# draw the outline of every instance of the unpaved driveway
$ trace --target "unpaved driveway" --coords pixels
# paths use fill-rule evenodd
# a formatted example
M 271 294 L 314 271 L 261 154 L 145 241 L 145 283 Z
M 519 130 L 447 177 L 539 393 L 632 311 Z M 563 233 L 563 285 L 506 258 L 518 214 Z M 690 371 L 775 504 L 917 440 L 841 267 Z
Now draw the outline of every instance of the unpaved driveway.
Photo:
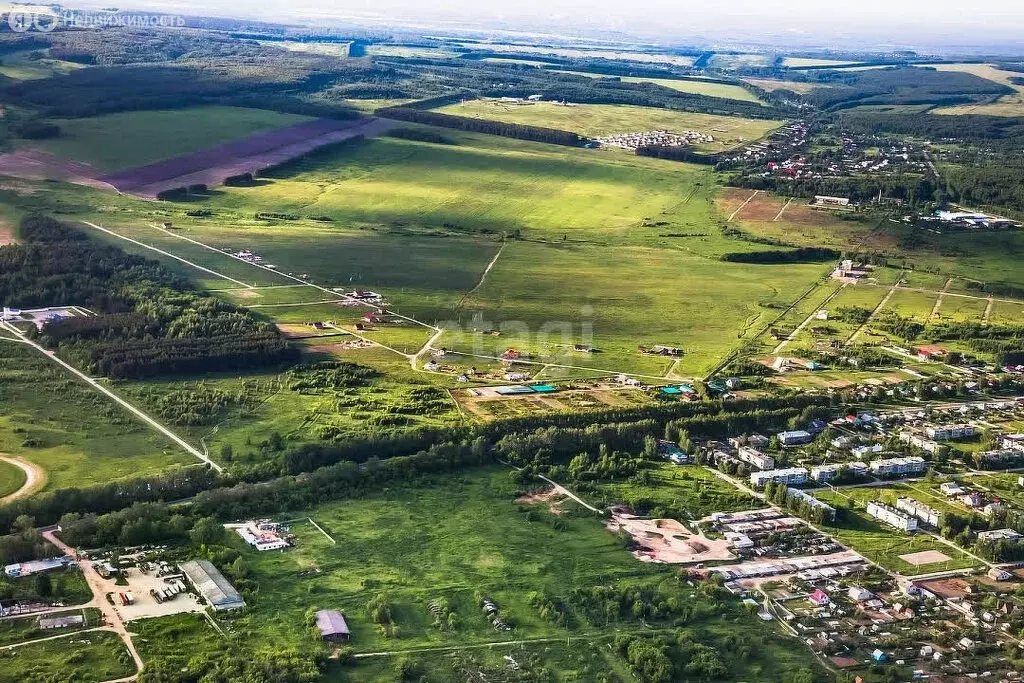
M 4 497 L 0 498 L 0 504 L 7 503 L 30 495 L 41 489 L 47 483 L 47 476 L 45 470 L 35 464 L 19 458 L 14 458 L 0 455 L 0 461 L 10 464 L 23 470 L 26 475 L 26 481 L 20 489 Z

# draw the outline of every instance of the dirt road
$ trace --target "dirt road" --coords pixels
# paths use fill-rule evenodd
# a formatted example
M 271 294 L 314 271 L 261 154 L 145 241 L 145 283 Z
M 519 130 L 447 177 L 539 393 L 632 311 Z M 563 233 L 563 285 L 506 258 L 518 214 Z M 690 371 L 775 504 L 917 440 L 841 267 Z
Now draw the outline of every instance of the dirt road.
M 0 504 L 7 503 L 30 495 L 41 489 L 47 483 L 47 474 L 42 468 L 35 464 L 18 458 L 14 458 L 0 455 L 0 460 L 23 470 L 26 475 L 26 480 L 22 487 L 16 491 L 6 496 L 0 498 Z
M 78 564 L 88 585 L 93 593 L 93 600 L 91 606 L 98 608 L 102 613 L 104 621 L 115 634 L 122 640 L 132 657 L 139 671 L 142 671 L 143 663 L 135 647 L 124 623 L 114 606 L 107 599 L 103 582 L 90 560 L 80 559 Z M 43 531 L 43 537 L 67 555 L 74 557 L 78 556 L 77 551 L 63 542 L 51 531 Z

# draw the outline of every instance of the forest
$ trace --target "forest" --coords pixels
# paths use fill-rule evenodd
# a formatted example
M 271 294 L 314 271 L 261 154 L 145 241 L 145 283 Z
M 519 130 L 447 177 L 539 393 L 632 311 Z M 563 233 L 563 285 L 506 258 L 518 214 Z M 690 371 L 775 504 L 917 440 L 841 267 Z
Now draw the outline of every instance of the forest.
M 89 239 L 85 233 L 50 217 L 36 214 L 25 217 L 20 224 L 22 243 L 0 247 L 0 298 L 17 308 L 81 305 L 99 313 L 91 317 L 75 317 L 46 323 L 41 330 L 31 329 L 29 334 L 90 373 L 122 378 L 280 365 L 298 359 L 298 351 L 289 345 L 272 324 L 259 320 L 255 315 L 211 296 L 202 295 L 158 263 Z
M 408 107 L 388 107 L 379 109 L 375 113 L 381 117 L 473 132 L 484 133 L 525 140 L 570 146 L 580 146 L 585 139 L 573 132 L 541 127 L 451 115 Z

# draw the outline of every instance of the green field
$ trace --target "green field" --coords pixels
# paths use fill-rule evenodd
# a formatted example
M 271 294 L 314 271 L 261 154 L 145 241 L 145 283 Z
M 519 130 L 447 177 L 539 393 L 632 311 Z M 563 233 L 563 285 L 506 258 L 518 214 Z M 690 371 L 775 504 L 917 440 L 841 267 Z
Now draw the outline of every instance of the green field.
M 61 137 L 31 143 L 63 159 L 88 164 L 103 172 L 113 172 L 203 150 L 257 133 L 308 121 L 307 117 L 264 110 L 222 106 L 205 106 L 184 109 L 114 113 L 96 117 L 52 121 L 61 127 Z
M 80 383 L 36 351 L 8 342 L 0 342 L 0 376 L 3 380 L 4 391 L 0 397 L 0 452 L 23 458 L 39 465 L 47 472 L 49 489 L 103 483 L 119 478 L 154 473 L 175 465 L 193 464 L 195 460 L 133 417 L 104 396 Z
M 305 521 L 293 523 L 297 546 L 284 553 L 243 552 L 258 590 L 247 595 L 249 606 L 242 615 L 222 617 L 226 639 L 220 637 L 201 619 L 190 615 L 148 620 L 133 625 L 143 659 L 223 649 L 301 651 L 314 647 L 304 620 L 311 609 L 337 609 L 345 614 L 352 632 L 351 646 L 357 653 L 387 651 L 397 654 L 383 662 L 375 658 L 335 670 L 330 680 L 361 681 L 394 680 L 394 668 L 402 658 L 443 656 L 444 663 L 429 680 L 446 681 L 452 656 L 477 656 L 464 648 L 489 643 L 507 643 L 496 652 L 512 652 L 511 640 L 540 641 L 538 653 L 546 661 L 569 656 L 548 648 L 573 638 L 578 648 L 606 641 L 616 634 L 640 633 L 670 625 L 656 619 L 643 623 L 627 615 L 592 618 L 574 604 L 574 590 L 598 586 L 647 586 L 666 598 L 673 596 L 691 615 L 684 624 L 702 642 L 716 646 L 727 633 L 742 633 L 765 645 L 749 657 L 724 658 L 732 680 L 773 682 L 784 679 L 786 669 L 808 665 L 800 645 L 763 628 L 730 597 L 705 598 L 710 586 L 697 588 L 677 579 L 673 568 L 637 562 L 604 526 L 601 518 L 572 504 L 563 505 L 565 513 L 556 516 L 544 506 L 516 503 L 523 490 L 514 485 L 506 468 L 490 468 L 469 473 L 432 478 L 421 486 L 394 486 L 380 495 L 326 504 L 286 516 L 291 519 L 312 518 L 336 543 Z M 564 627 L 544 619 L 528 597 L 536 591 L 564 603 L 569 620 Z M 379 596 L 388 603 L 397 630 L 390 636 L 374 623 L 367 603 Z M 481 595 L 492 599 L 515 630 L 495 631 L 478 608 Z M 444 598 L 455 617 L 443 629 L 434 624 L 428 603 Z M 610 681 L 629 681 L 622 662 L 612 655 L 601 669 L 615 672 Z M 449 648 L 443 653 L 421 652 L 425 648 Z
M 0 461 L 0 499 L 19 490 L 26 482 L 27 476 L 21 468 L 6 462 Z
M 715 143 L 703 143 L 695 147 L 702 151 L 721 151 L 762 137 L 782 124 L 778 121 L 712 115 L 629 105 L 581 104 L 562 105 L 551 102 L 541 102 L 530 104 L 511 104 L 497 100 L 481 99 L 442 107 L 436 110 L 447 114 L 568 130 L 590 137 L 601 137 L 624 133 L 655 130 L 683 131 L 692 130 L 710 134 L 715 137 Z
M 869 500 L 893 500 L 899 495 L 907 493 L 931 506 L 938 507 L 938 501 L 920 492 L 889 487 L 881 492 L 872 487 L 860 489 L 845 489 L 833 492 L 815 492 L 816 497 L 840 509 L 841 518 L 837 523 L 824 526 L 826 531 L 832 534 L 841 542 L 889 570 L 906 575 L 914 575 L 976 566 L 981 563 L 964 553 L 920 531 L 913 534 L 902 533 L 868 516 L 862 506 Z M 932 550 L 941 552 L 951 560 L 928 564 L 915 565 L 900 559 L 902 555 Z M 852 503 L 855 507 L 848 507 Z
M 82 216 L 107 228 L 215 271 L 207 272 L 99 231 L 98 238 L 159 260 L 226 298 L 281 323 L 298 324 L 330 319 L 351 327 L 362 312 L 323 302 L 332 295 L 279 275 L 289 272 L 328 287 L 373 289 L 385 294 L 392 310 L 447 329 L 438 346 L 488 357 L 516 347 L 534 356 L 538 371 L 551 362 L 572 373 L 594 369 L 662 377 L 674 367 L 670 359 L 640 356 L 636 346 L 662 344 L 682 347 L 686 355 L 674 368 L 674 377 L 703 374 L 826 272 L 827 264 L 749 265 L 719 261 L 721 253 L 767 248 L 728 237 L 714 197 L 719 189 L 710 171 L 689 164 L 444 131 L 458 144 L 440 145 L 384 137 L 313 155 L 273 174 L 254 187 L 221 189 L 201 204 L 210 217 L 186 216 L 195 204 L 146 203 L 121 196 L 115 200 L 87 188 L 73 191 Z M 401 326 L 365 333 L 370 338 L 405 353 L 415 353 L 432 333 L 425 327 Z M 261 269 L 218 252 L 252 249 L 280 272 Z M 602 354 L 573 354 L 567 347 L 580 342 L 595 344 Z M 253 218 L 260 210 L 294 214 L 295 220 Z M 208 249 L 182 238 L 202 240 L 216 249 Z M 175 226 L 167 232 L 154 226 L 169 221 Z M 499 328 L 501 336 L 481 334 Z
M 648 470 L 650 477 L 648 483 L 638 484 L 629 482 L 598 484 L 599 496 L 609 505 L 624 504 L 636 511 L 643 510 L 642 514 L 654 517 L 668 516 L 677 517 L 683 522 L 700 519 L 714 512 L 730 512 L 750 509 L 762 505 L 759 501 L 743 493 L 702 467 L 696 466 L 680 466 L 661 462 Z
M 64 639 L 51 640 L 0 651 L 0 683 L 20 683 L 27 681 L 75 680 L 84 683 L 95 683 L 127 677 L 135 673 L 135 666 L 129 654 L 117 636 L 109 632 L 92 632 Z
M 58 75 L 65 74 L 77 69 L 85 68 L 83 64 L 54 59 L 49 54 L 48 50 L 27 50 L 4 54 L 0 59 L 0 75 L 17 80 L 31 80 L 49 78 Z
M 619 78 L 622 82 L 633 83 L 650 83 L 682 92 L 721 98 L 753 102 L 759 101 L 756 95 L 739 85 L 694 79 L 681 79 L 625 76 Z M 553 70 L 559 73 L 564 73 L 595 78 L 611 78 L 601 74 L 576 71 Z

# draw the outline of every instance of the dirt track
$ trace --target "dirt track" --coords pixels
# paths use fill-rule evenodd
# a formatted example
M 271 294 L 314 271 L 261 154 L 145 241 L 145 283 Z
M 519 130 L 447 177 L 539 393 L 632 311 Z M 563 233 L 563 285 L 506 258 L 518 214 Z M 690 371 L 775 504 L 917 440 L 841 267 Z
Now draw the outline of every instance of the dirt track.
M 45 470 L 33 463 L 21 459 L 17 459 L 6 456 L 0 456 L 0 461 L 5 462 L 21 469 L 26 473 L 26 482 L 20 489 L 0 499 L 0 504 L 7 503 L 30 495 L 41 489 L 47 483 L 47 476 Z

